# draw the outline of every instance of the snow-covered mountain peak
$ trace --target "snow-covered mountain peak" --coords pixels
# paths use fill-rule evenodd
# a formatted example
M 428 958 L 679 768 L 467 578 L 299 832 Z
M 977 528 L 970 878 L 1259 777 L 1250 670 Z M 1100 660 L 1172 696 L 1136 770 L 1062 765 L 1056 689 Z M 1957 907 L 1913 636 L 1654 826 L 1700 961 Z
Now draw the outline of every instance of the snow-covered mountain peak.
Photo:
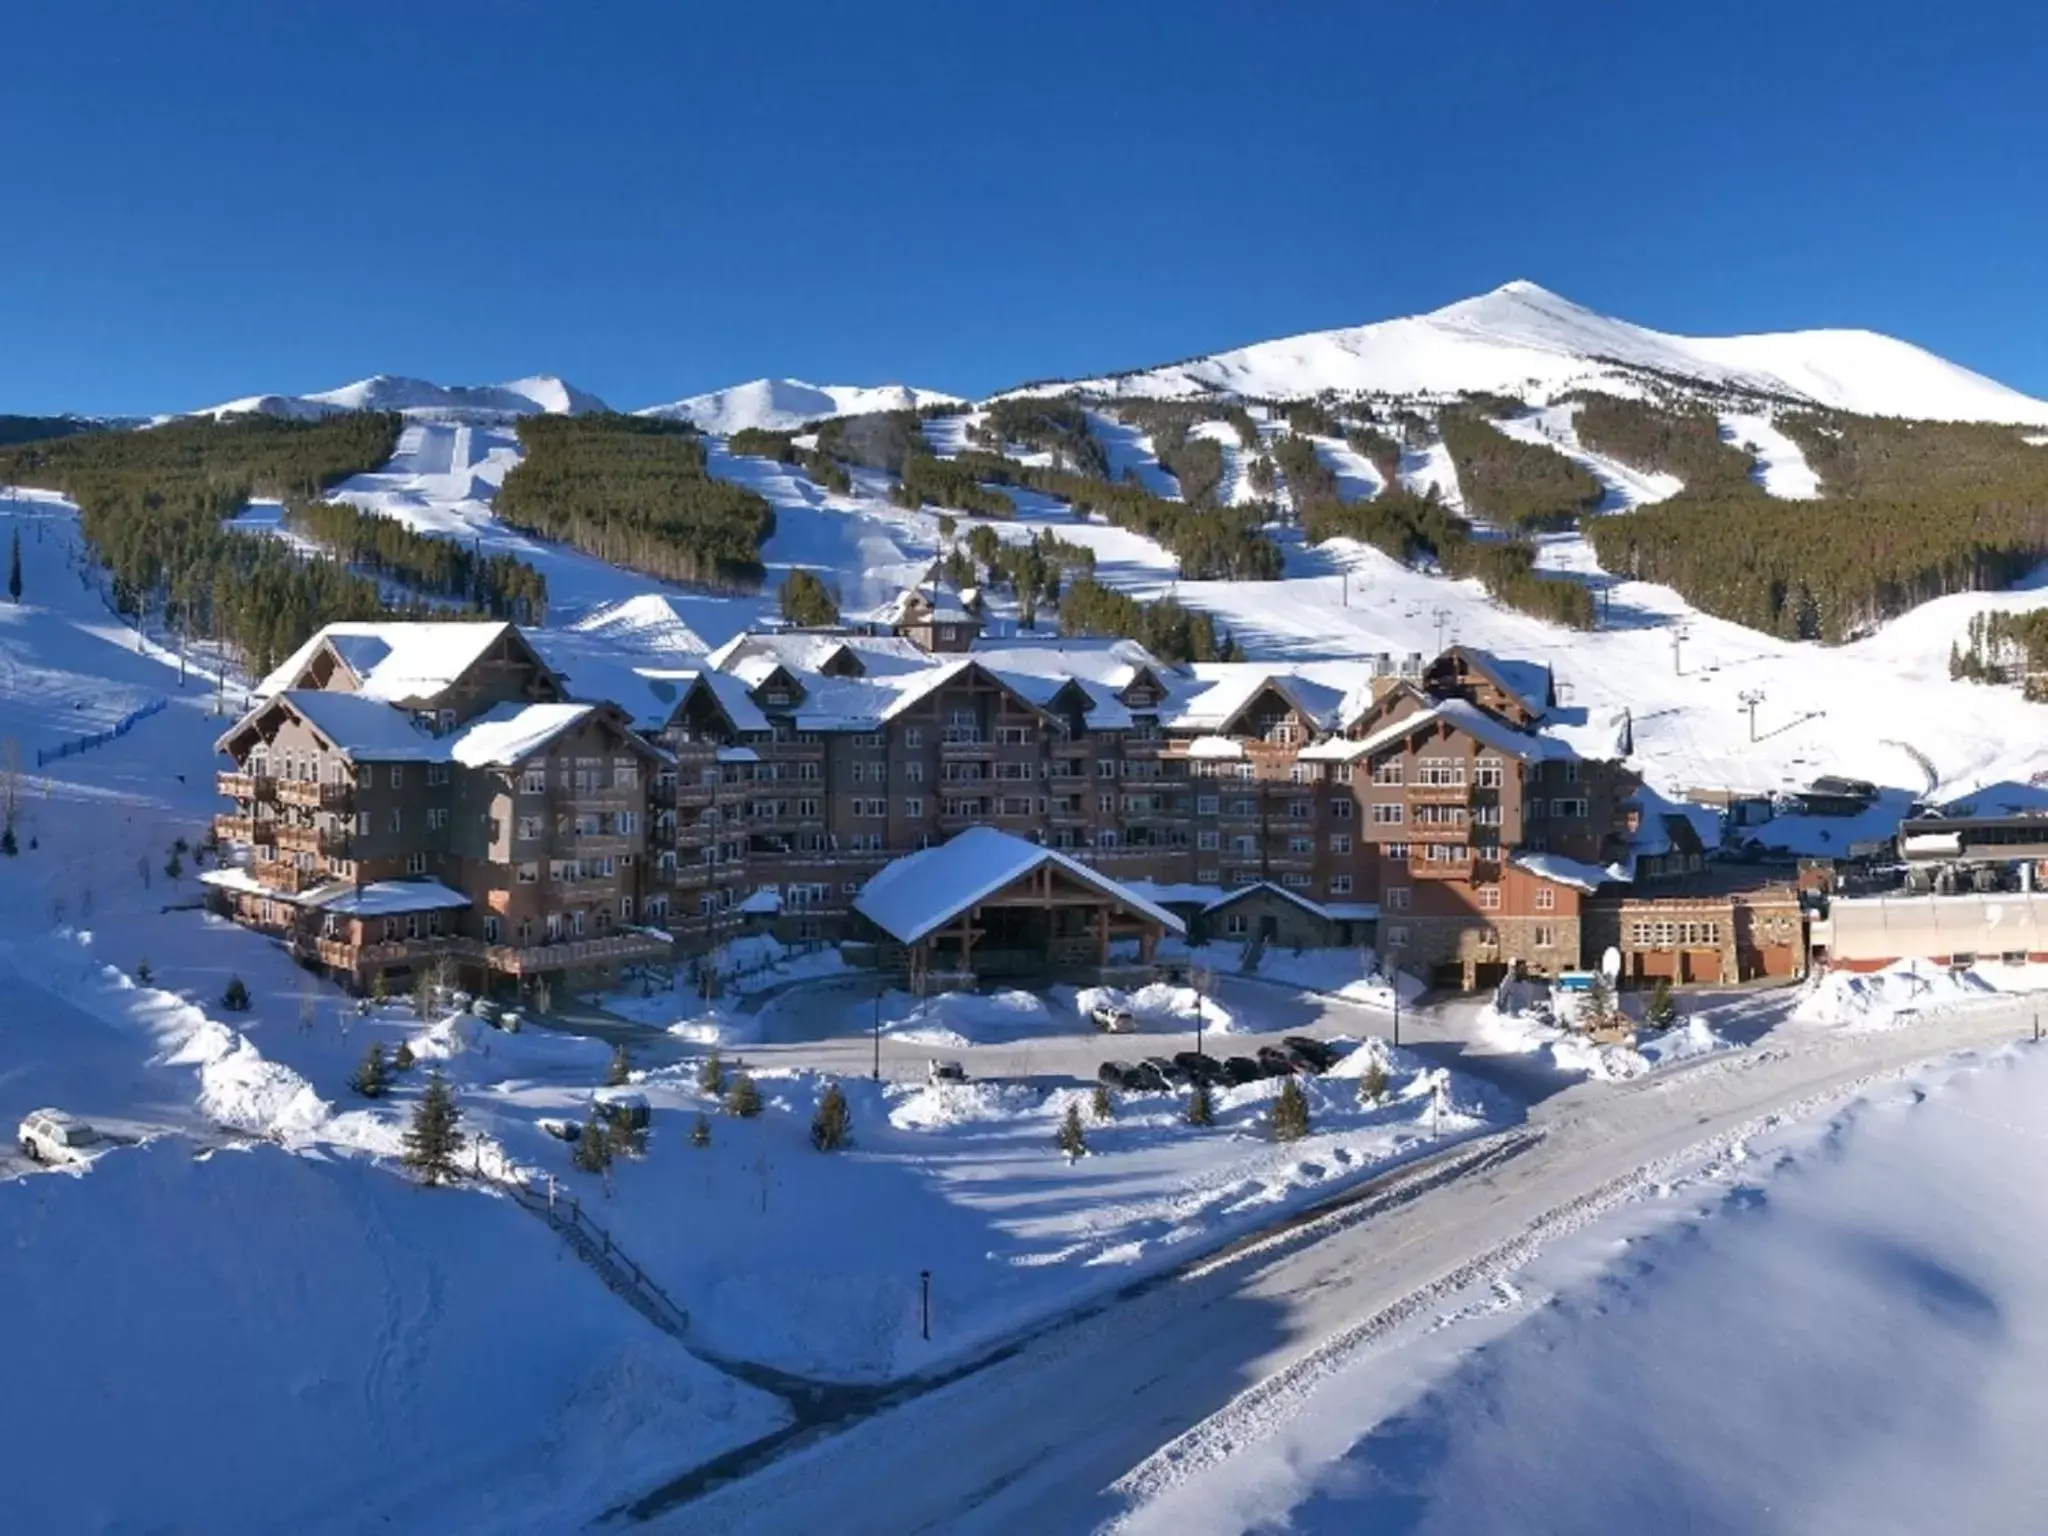
M 875 386 L 817 385 L 790 378 L 765 378 L 643 409 L 635 414 L 690 422 L 709 432 L 726 434 L 748 428 L 787 430 L 825 417 L 917 408 L 924 405 L 956 402 L 958 397 L 937 391 L 897 384 Z
M 216 417 L 256 414 L 303 420 L 354 410 L 393 410 L 425 419 L 500 420 L 532 414 L 573 414 L 607 409 L 603 401 L 553 375 L 534 375 L 500 384 L 445 386 L 406 376 L 378 374 L 334 389 L 301 395 L 270 394 L 245 397 L 191 413 Z
M 1524 278 L 1425 314 L 1263 342 L 1160 368 L 1034 389 L 1093 392 L 1129 397 L 1176 397 L 1224 392 L 1248 397 L 1301 398 L 1328 392 L 1424 397 L 1480 392 L 1514 395 L 1538 403 L 1573 387 L 1639 392 L 1646 377 L 1676 377 L 1711 391 L 1787 398 L 1860 413 L 1920 418 L 2048 424 L 2048 401 L 2037 400 L 1905 342 L 1868 330 L 1830 329 L 1717 337 L 1689 337 L 1655 330 L 1593 311 Z

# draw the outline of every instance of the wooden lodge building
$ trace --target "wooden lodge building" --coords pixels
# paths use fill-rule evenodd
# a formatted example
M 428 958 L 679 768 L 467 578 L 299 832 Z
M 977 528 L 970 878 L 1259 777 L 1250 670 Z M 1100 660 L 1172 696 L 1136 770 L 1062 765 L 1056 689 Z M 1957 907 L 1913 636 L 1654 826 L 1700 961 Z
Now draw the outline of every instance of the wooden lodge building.
M 1444 985 L 1483 986 L 1517 968 L 1548 975 L 1584 962 L 1593 893 L 1628 877 L 1639 837 L 1638 784 L 1612 734 L 1558 722 L 1548 672 L 1457 646 L 1401 677 L 1382 661 L 1167 666 L 1131 640 L 988 639 L 955 593 L 909 593 L 889 634 L 795 631 L 744 634 L 688 665 L 652 666 L 566 636 L 490 622 L 330 624 L 264 682 L 261 701 L 222 736 L 220 839 L 246 850 L 246 862 L 207 875 L 221 908 L 361 987 L 448 955 L 474 987 L 593 975 L 704 950 L 751 926 L 794 940 L 874 939 L 888 963 L 988 974 L 1033 951 L 1062 971 L 1149 964 L 1154 945 L 1189 921 L 1214 937 L 1290 934 L 1378 946 L 1402 967 Z M 891 929 L 880 893 L 978 849 L 1017 878 L 928 933 Z

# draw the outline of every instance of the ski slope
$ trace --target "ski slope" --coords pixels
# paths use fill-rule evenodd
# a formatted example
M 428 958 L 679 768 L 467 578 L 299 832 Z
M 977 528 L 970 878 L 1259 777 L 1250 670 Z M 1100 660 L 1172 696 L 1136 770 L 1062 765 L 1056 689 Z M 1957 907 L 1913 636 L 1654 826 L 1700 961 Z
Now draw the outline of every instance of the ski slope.
M 1423 315 L 1263 342 L 1168 366 L 1031 388 L 1034 393 L 1076 391 L 1114 396 L 1182 398 L 1222 392 L 1255 398 L 1305 399 L 1325 392 L 1442 397 L 1468 392 L 1506 393 L 1537 402 L 1576 387 L 1639 394 L 1645 372 L 1693 380 L 1704 386 L 1876 415 L 2048 424 L 2048 401 L 2035 399 L 1903 341 L 1862 330 L 1822 330 L 1712 338 L 1678 336 L 1600 315 L 1525 280 Z
M 244 397 L 189 414 L 218 419 L 235 415 L 265 415 L 294 420 L 308 420 L 351 411 L 394 411 L 446 419 L 501 421 L 532 414 L 574 414 L 608 409 L 602 400 L 551 375 L 538 375 L 491 386 L 445 386 L 414 378 L 378 375 L 336 389 L 301 395 L 267 394 Z
M 766 378 L 638 410 L 634 414 L 690 422 L 709 432 L 725 435 L 747 428 L 788 431 L 811 421 L 837 416 L 917 409 L 925 405 L 957 403 L 958 397 L 938 391 L 896 384 L 874 386 L 816 385 L 789 378 Z

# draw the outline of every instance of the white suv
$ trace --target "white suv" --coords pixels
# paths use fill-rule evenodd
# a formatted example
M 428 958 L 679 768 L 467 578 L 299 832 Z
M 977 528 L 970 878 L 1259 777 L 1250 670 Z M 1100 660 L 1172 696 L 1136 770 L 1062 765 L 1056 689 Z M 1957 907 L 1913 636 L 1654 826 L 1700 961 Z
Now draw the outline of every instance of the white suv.
M 19 1144 L 23 1154 L 33 1160 L 53 1164 L 85 1162 L 102 1142 L 99 1134 L 85 1121 L 56 1109 L 44 1109 L 33 1112 L 20 1123 L 18 1134 Z

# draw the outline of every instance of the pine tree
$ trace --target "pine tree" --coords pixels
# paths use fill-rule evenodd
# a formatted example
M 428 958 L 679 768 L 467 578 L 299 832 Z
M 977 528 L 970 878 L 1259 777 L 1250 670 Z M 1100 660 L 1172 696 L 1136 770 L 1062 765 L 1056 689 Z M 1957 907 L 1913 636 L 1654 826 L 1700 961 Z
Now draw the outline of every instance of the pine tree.
M 828 1084 L 817 1105 L 811 1128 L 811 1137 L 814 1147 L 821 1151 L 834 1151 L 844 1146 L 850 1133 L 850 1115 L 846 1099 L 840 1086 L 836 1082 Z
M 1378 1060 L 1374 1060 L 1359 1078 L 1358 1099 L 1361 1106 L 1370 1108 L 1379 1105 L 1387 1098 L 1390 1085 L 1389 1076 L 1385 1068 Z
M 1197 1081 L 1192 1087 L 1186 1113 L 1186 1122 L 1192 1126 L 1205 1127 L 1214 1124 L 1214 1106 L 1210 1089 L 1206 1082 Z
M 733 1075 L 725 1097 L 725 1108 L 727 1113 L 739 1118 L 753 1118 L 760 1114 L 763 1106 L 761 1096 L 751 1076 L 744 1072 L 738 1072 Z
M 1290 1076 L 1283 1079 L 1279 1093 L 1274 1102 L 1271 1114 L 1272 1133 L 1277 1140 L 1290 1141 L 1306 1136 L 1310 1129 L 1310 1117 L 1307 1099 L 1295 1078 Z
M 646 1153 L 646 1127 L 636 1123 L 632 1114 L 621 1106 L 614 1106 L 610 1112 L 603 1116 L 610 1157 L 641 1157 Z
M 11 824 L 0 827 L 0 853 L 8 857 L 16 857 L 19 851 L 17 839 L 13 828 Z
M 383 1096 L 387 1090 L 389 1077 L 381 1043 L 372 1042 L 357 1070 L 349 1079 L 349 1085 L 353 1091 L 364 1097 L 375 1098 Z
M 1115 1107 L 1113 1098 L 1107 1085 L 1099 1082 L 1094 1088 L 1091 1103 L 1091 1113 L 1096 1122 L 1106 1122 L 1114 1117 Z
M 1055 1140 L 1058 1148 L 1071 1162 L 1087 1154 L 1088 1148 L 1080 1115 L 1078 1101 L 1070 1102 Z
M 1585 995 L 1585 1000 L 1580 1012 L 1580 1022 L 1587 1031 L 1597 1031 L 1607 1028 L 1613 1021 L 1615 1014 L 1615 1000 L 1612 986 L 1603 975 L 1595 975 Z
M 577 1137 L 571 1158 L 575 1167 L 584 1172 L 602 1173 L 609 1167 L 613 1157 L 612 1143 L 607 1126 L 594 1111 Z
M 605 1085 L 609 1087 L 619 1087 L 630 1083 L 631 1067 L 626 1047 L 621 1043 L 616 1045 L 612 1054 L 605 1077 Z
M 20 533 L 17 526 L 13 531 L 8 582 L 8 593 L 11 601 L 18 604 L 23 591 Z
M 145 986 L 150 985 L 153 978 L 153 970 L 146 956 L 137 965 L 135 975 L 138 983 Z
M 225 988 L 222 998 L 222 1006 L 230 1011 L 247 1011 L 251 1005 L 251 998 L 247 986 L 238 975 L 232 975 Z
M 1668 977 L 1659 977 L 1655 982 L 1646 1013 L 1645 1022 L 1648 1027 L 1661 1031 L 1667 1029 L 1677 1022 L 1679 1015 L 1677 1005 L 1673 997 L 1671 982 Z
M 710 1147 L 712 1135 L 710 1119 L 700 1111 L 695 1117 L 689 1139 L 692 1146 L 698 1148 Z
M 183 870 L 182 858 L 178 850 L 174 849 L 169 853 L 164 869 L 165 875 L 175 883 L 181 877 Z
M 380 970 L 372 976 L 370 988 L 370 998 L 373 1003 L 381 1006 L 389 1000 L 389 986 L 386 973 Z
M 722 1098 L 726 1087 L 724 1067 L 718 1051 L 714 1046 L 699 1067 L 697 1078 L 698 1087 L 703 1093 Z
M 401 1041 L 394 1052 L 391 1065 L 395 1071 L 408 1071 L 415 1065 L 416 1057 L 410 1046 L 409 1042 Z
M 425 1090 L 414 1109 L 412 1122 L 404 1137 L 403 1163 L 425 1184 L 451 1183 L 457 1176 L 456 1159 L 467 1140 L 458 1127 L 461 1112 L 438 1067 L 431 1073 Z

